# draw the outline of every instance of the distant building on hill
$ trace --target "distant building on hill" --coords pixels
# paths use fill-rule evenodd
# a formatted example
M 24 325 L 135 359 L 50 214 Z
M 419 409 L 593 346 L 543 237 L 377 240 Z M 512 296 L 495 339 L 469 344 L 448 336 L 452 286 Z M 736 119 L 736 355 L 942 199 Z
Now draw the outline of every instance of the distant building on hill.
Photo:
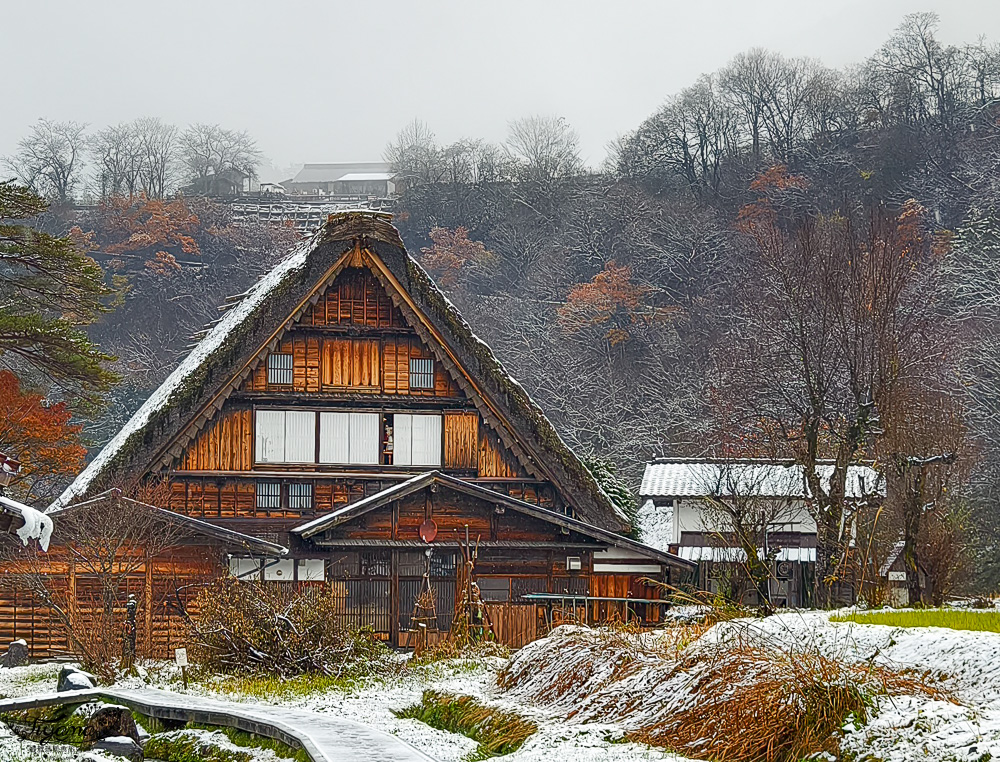
M 356 162 L 354 163 L 307 163 L 293 178 L 280 183 L 289 193 L 300 194 L 320 194 L 345 197 L 350 196 L 365 197 L 369 196 L 384 197 L 394 194 L 396 190 L 395 177 L 390 165 L 384 162 Z

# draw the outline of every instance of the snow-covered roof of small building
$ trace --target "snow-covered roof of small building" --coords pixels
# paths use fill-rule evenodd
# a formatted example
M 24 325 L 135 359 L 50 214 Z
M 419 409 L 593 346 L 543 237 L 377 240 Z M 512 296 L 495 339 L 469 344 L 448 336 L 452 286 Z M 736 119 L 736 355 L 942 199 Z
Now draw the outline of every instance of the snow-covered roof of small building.
M 335 182 L 346 179 L 346 175 L 357 174 L 385 174 L 388 180 L 391 176 L 391 165 L 385 162 L 356 162 L 352 163 L 306 163 L 290 182 L 297 183 Z
M 52 519 L 44 513 L 36 509 L 7 497 L 0 495 L 0 512 L 9 514 L 22 520 L 22 526 L 15 530 L 25 547 L 31 539 L 38 540 L 40 546 L 43 551 L 47 551 L 53 528 Z
M 654 460 L 646 465 L 640 489 L 640 498 L 668 497 L 672 498 L 750 495 L 774 497 L 803 497 L 807 494 L 802 466 L 790 461 L 771 461 L 747 459 L 715 459 L 663 458 Z M 880 473 L 870 466 L 854 465 L 849 467 L 846 486 L 846 496 L 852 499 L 884 494 L 884 481 Z M 833 470 L 833 464 L 825 463 L 818 465 L 817 470 L 824 488 L 828 486 Z
M 346 174 L 338 179 L 338 182 L 363 181 L 387 181 L 391 179 L 393 175 L 388 172 L 355 172 Z
M 20 462 L 0 452 L 0 479 L 5 474 L 8 478 L 20 472 Z

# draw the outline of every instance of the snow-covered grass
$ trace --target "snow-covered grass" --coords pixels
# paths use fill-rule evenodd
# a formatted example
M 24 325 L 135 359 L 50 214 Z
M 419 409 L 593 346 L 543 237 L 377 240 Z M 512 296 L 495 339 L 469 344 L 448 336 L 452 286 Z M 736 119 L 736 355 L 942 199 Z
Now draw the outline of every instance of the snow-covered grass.
M 394 712 L 397 717 L 417 719 L 435 728 L 465 735 L 479 743 L 475 756 L 480 759 L 509 754 L 520 748 L 527 739 L 537 731 L 537 725 L 513 712 L 493 708 L 472 697 L 427 690 L 419 703 Z
M 419 720 L 398 717 L 393 713 L 420 702 L 425 689 L 469 696 L 488 708 L 516 713 L 538 727 L 517 751 L 503 757 L 510 762 L 551 762 L 557 758 L 585 762 L 625 762 L 629 760 L 684 760 L 675 753 L 635 742 L 636 717 L 683 705 L 697 680 L 708 676 L 720 686 L 754 682 L 751 678 L 780 679 L 786 672 L 748 669 L 744 661 L 726 662 L 726 652 L 739 648 L 757 654 L 768 648 L 778 654 L 808 653 L 864 674 L 876 667 L 902 677 L 896 692 L 869 691 L 864 712 L 848 718 L 834 754 L 859 762 L 949 762 L 1000 759 L 1000 633 L 967 631 L 930 627 L 910 628 L 833 621 L 825 612 L 787 612 L 764 619 L 744 619 L 719 623 L 712 627 L 676 626 L 660 632 L 640 634 L 621 631 L 561 630 L 506 659 L 448 660 L 425 665 L 408 664 L 390 677 L 367 679 L 353 685 L 316 685 L 267 697 L 235 681 L 192 682 L 188 692 L 258 705 L 276 704 L 340 716 L 390 732 L 441 762 L 464 762 L 477 752 L 478 742 L 461 734 L 438 730 Z M 54 690 L 58 665 L 0 669 L 0 695 L 23 695 Z M 509 665 L 527 665 L 533 654 L 550 653 L 531 674 L 531 688 L 503 690 L 495 678 Z M 182 691 L 173 668 L 165 668 L 147 672 L 152 685 Z M 545 686 L 553 686 L 555 671 L 572 676 L 571 691 L 544 696 Z M 132 677 L 122 684 L 135 689 L 145 683 Z M 32 756 L 3 757 L 5 744 L 0 742 L 0 762 Z M 667 663 L 681 666 L 675 671 L 661 669 Z M 695 713 L 703 705 L 692 702 Z
M 157 734 L 150 738 L 144 750 L 147 757 L 168 762 L 188 762 L 188 760 L 202 760 L 206 762 L 284 762 L 284 757 L 277 754 L 264 744 L 236 744 L 228 734 L 220 730 L 192 729 L 184 729 Z
M 959 630 L 1000 633 L 1000 611 L 980 611 L 964 609 L 919 609 L 917 610 L 902 610 L 858 611 L 833 616 L 831 620 L 835 622 L 851 622 L 862 624 L 884 625 L 896 627 L 940 627 Z

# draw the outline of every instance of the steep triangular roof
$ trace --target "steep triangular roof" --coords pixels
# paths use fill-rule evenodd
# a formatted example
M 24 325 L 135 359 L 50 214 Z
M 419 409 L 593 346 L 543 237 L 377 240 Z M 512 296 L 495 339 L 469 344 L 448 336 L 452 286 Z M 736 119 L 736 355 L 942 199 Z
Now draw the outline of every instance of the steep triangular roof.
M 264 277 L 214 327 L 55 502 L 53 508 L 104 488 L 111 472 L 139 475 L 158 470 L 179 454 L 253 370 L 264 350 L 276 346 L 283 331 L 321 297 L 323 288 L 346 266 L 362 264 L 369 267 L 421 338 L 455 378 L 501 440 L 533 475 L 550 480 L 582 520 L 615 531 L 627 529 L 627 522 L 522 387 L 505 370 L 489 348 L 474 333 L 417 262 L 408 255 L 389 215 L 364 211 L 331 214 L 327 224 Z

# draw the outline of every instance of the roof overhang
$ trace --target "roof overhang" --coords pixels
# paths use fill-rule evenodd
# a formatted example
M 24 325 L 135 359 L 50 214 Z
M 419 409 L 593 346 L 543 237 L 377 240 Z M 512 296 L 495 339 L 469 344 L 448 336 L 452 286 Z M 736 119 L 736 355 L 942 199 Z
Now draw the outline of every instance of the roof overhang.
M 160 518 L 173 525 L 189 531 L 192 535 L 210 538 L 227 548 L 238 549 L 265 556 L 280 557 L 288 554 L 288 548 L 278 544 L 270 542 L 198 519 L 149 504 L 122 496 L 120 490 L 112 489 L 99 494 L 93 498 L 63 507 L 52 508 L 45 514 L 58 522 L 59 517 L 71 512 L 113 501 L 121 502 L 139 509 L 153 511 Z
M 312 538 L 378 508 L 420 491 L 435 484 L 443 485 L 455 491 L 515 510 L 521 513 L 584 535 L 607 545 L 630 550 L 646 556 L 666 565 L 686 570 L 695 569 L 695 564 L 674 554 L 656 549 L 611 531 L 516 498 L 489 489 L 478 484 L 453 477 L 438 471 L 430 471 L 414 477 L 294 528 L 290 531 L 305 539 Z

